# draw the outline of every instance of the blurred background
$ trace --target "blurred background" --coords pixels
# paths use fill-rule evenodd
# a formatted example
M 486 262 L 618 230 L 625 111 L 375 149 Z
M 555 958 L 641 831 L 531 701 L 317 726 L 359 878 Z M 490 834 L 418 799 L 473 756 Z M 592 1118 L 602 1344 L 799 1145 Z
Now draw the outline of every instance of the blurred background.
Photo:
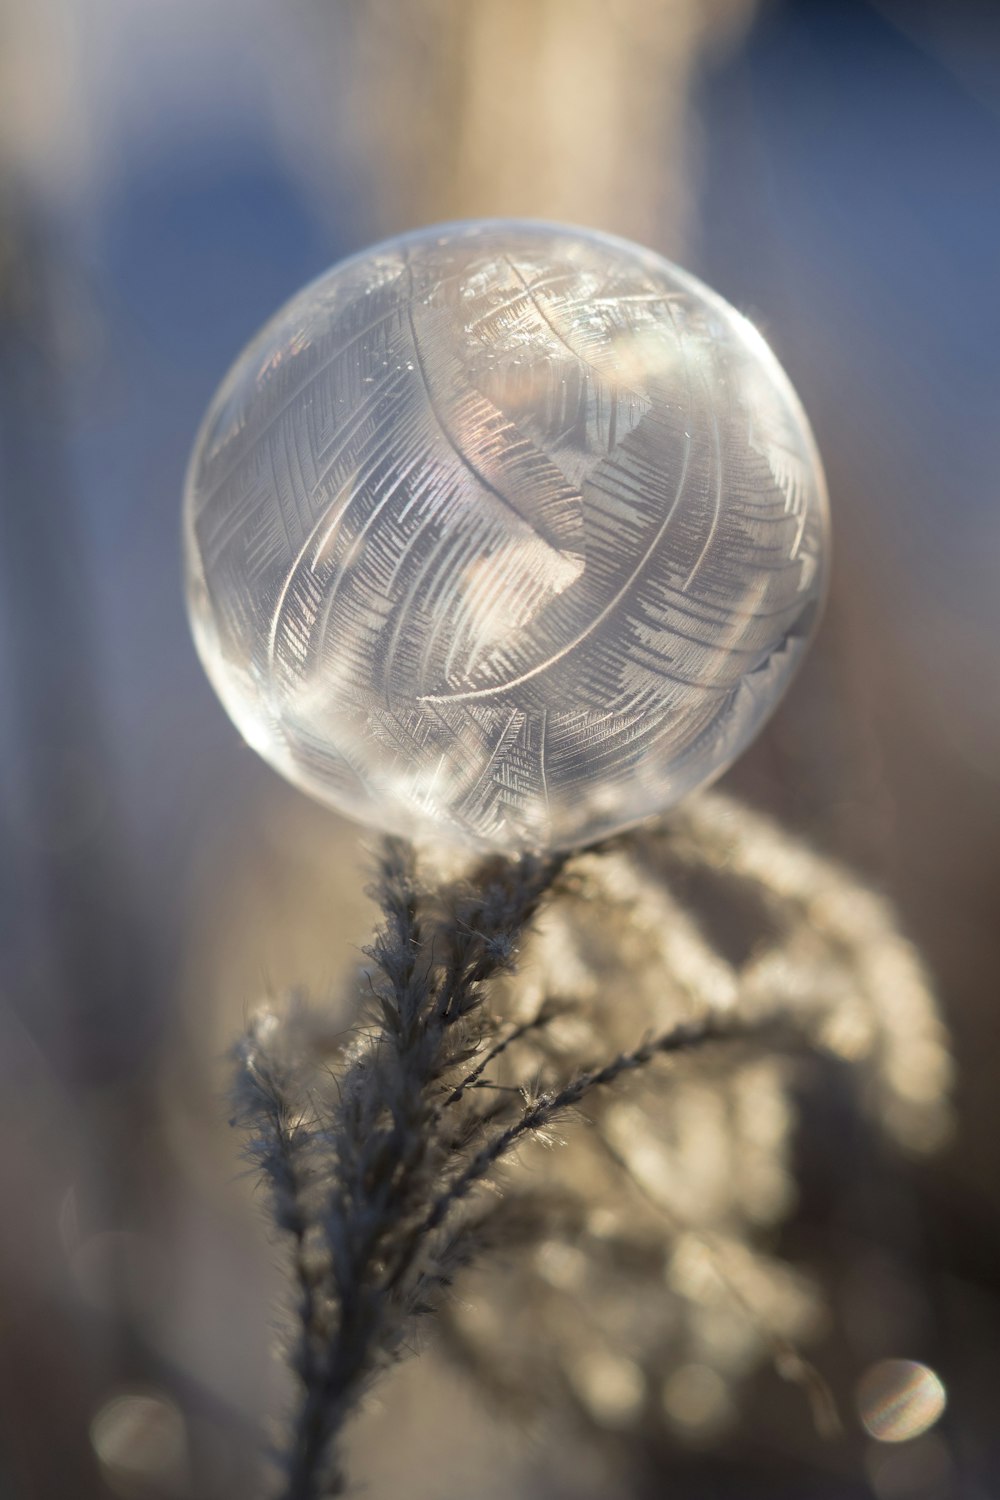
M 767 1442 L 741 1413 L 708 1434 L 695 1401 L 677 1401 L 667 1424 L 594 1461 L 579 1433 L 505 1425 L 440 1359 L 403 1368 L 359 1425 L 355 1469 L 371 1497 L 594 1496 L 992 1497 L 1000 1491 L 1000 1132 L 995 1077 L 1000 1018 L 1000 11 L 963 0 L 353 0 L 0 0 L 0 1269 L 0 1496 L 246 1497 L 259 1492 L 258 1440 L 286 1393 L 274 1350 L 280 1270 L 226 1124 L 224 1055 L 251 1005 L 292 983 L 331 996 L 368 930 L 358 833 L 280 783 L 238 740 L 197 666 L 185 619 L 179 565 L 179 502 L 186 460 L 203 407 L 239 348 L 282 301 L 335 260 L 385 235 L 442 218 L 512 214 L 573 221 L 637 238 L 693 269 L 757 322 L 785 365 L 811 417 L 830 480 L 837 543 L 833 594 L 819 645 L 771 728 L 725 783 L 855 868 L 892 898 L 934 973 L 958 1058 L 957 1130 L 934 1161 L 886 1166 L 895 1210 L 874 1217 L 840 1184 L 835 1208 L 806 1191 L 790 1236 L 823 1230 L 845 1432 L 825 1440 L 795 1391 L 770 1386 Z M 890 1450 L 857 1420 L 867 1371 L 888 1356 L 922 1361 L 946 1387 L 948 1410 L 932 1431 Z

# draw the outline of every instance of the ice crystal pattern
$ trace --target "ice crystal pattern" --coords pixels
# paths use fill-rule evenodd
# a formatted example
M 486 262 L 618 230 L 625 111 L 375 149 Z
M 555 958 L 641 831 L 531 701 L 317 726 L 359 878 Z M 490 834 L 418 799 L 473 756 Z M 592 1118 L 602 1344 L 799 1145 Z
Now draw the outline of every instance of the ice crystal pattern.
M 211 404 L 189 469 L 185 532 L 190 607 L 201 657 L 227 709 L 249 743 L 294 782 L 345 813 L 399 832 L 425 831 L 505 848 L 577 846 L 663 809 L 728 766 L 771 711 L 805 648 L 823 592 L 827 519 L 823 477 L 806 419 L 782 370 L 756 330 L 711 290 L 657 255 L 623 241 L 553 226 L 487 221 L 404 235 L 336 267 L 292 299 L 240 357 Z

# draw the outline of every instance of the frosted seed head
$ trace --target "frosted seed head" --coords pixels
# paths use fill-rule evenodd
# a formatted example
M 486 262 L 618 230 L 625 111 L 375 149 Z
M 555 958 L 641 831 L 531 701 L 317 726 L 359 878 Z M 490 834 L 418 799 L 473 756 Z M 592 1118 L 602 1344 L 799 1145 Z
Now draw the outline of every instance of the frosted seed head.
M 663 810 L 725 769 L 770 714 L 805 650 L 823 594 L 828 546 L 825 483 L 807 421 L 783 372 L 759 334 L 721 298 L 663 258 L 623 240 L 548 224 L 489 221 L 438 227 L 391 240 L 334 268 L 290 301 L 240 357 L 212 402 L 192 456 L 184 502 L 188 604 L 200 656 L 224 704 L 248 742 L 295 783 L 343 812 L 380 827 L 508 849 L 575 847 Z

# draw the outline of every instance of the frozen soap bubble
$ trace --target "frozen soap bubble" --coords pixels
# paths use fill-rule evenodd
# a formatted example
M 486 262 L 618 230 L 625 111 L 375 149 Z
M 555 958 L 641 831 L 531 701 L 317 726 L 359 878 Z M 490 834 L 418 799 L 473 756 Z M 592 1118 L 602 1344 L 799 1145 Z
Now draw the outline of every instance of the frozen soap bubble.
M 188 598 L 198 648 L 210 678 L 245 739 L 293 782 L 345 813 L 391 831 L 429 833 L 502 849 L 574 847 L 661 811 L 721 772 L 746 745 L 774 707 L 804 651 L 823 595 L 828 530 L 823 475 L 806 418 L 781 368 L 756 330 L 707 287 L 656 254 L 609 236 L 528 222 L 483 222 L 432 228 L 387 242 L 334 268 L 295 297 L 242 354 L 212 402 L 191 461 L 184 507 Z

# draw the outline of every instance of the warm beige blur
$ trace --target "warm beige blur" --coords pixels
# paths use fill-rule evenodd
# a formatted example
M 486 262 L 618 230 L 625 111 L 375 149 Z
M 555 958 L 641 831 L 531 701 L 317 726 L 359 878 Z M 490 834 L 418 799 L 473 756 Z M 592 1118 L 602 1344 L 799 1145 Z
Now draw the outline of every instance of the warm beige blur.
M 328 150 L 339 168 L 373 188 L 376 232 L 388 234 L 420 224 L 476 216 L 523 216 L 577 223 L 625 235 L 671 253 L 682 247 L 688 211 L 688 169 L 695 146 L 688 117 L 691 84 L 701 62 L 739 41 L 756 8 L 753 0 L 418 0 L 369 0 L 352 14 L 350 42 L 338 54 L 336 87 L 321 89 L 311 101 L 322 113 L 307 124 L 294 99 L 277 102 L 296 139 L 296 158 L 310 160 L 314 170 L 329 171 Z M 312 0 L 307 20 L 320 38 L 331 29 L 343 30 L 343 7 L 324 7 Z

